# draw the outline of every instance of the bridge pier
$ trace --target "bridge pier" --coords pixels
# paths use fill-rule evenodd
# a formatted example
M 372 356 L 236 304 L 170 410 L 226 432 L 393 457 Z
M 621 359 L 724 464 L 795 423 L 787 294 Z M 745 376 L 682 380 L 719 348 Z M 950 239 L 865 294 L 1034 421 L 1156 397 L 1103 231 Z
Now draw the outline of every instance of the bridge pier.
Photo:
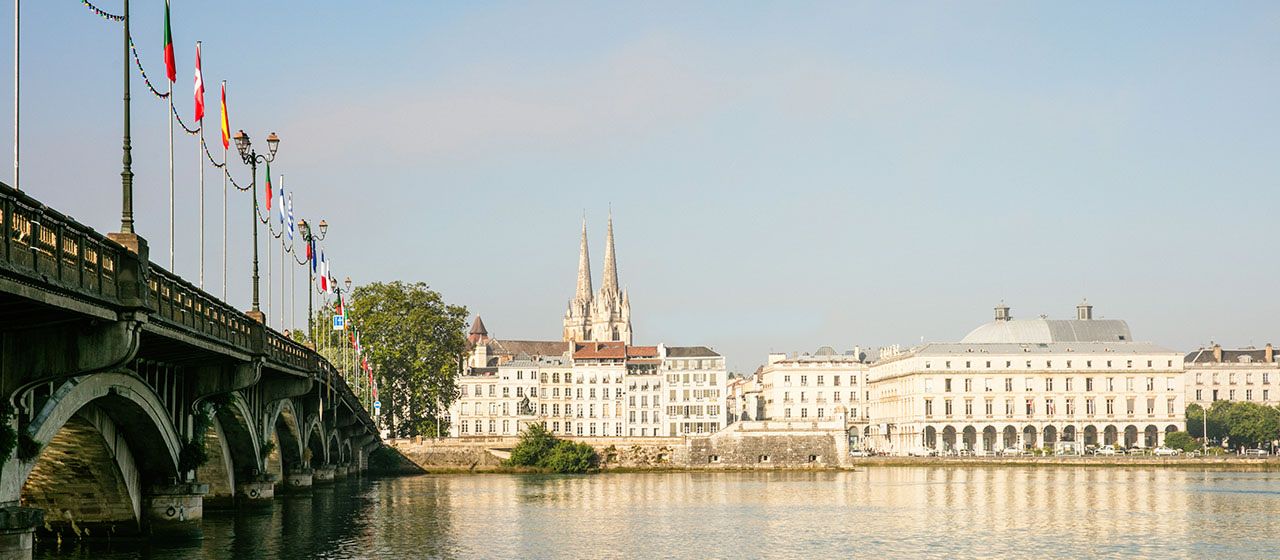
M 271 507 L 274 500 L 275 486 L 279 476 L 272 474 L 262 474 L 249 476 L 237 482 L 235 502 L 238 508 L 245 509 Z
M 310 468 L 299 468 L 295 469 L 286 470 L 283 480 L 283 491 L 288 492 L 305 492 L 311 490 L 313 483 L 313 470 Z
M 316 467 L 313 470 L 313 485 L 322 485 L 331 484 L 334 482 L 336 474 L 336 467 L 332 465 L 326 465 L 322 466 Z
M 36 528 L 43 525 L 43 509 L 33 508 L 12 505 L 0 508 L 0 560 L 31 560 L 33 552 L 33 536 Z
M 176 540 L 202 538 L 203 497 L 208 491 L 208 485 L 200 483 L 182 483 L 169 485 L 153 486 L 144 500 L 142 511 L 147 535 Z

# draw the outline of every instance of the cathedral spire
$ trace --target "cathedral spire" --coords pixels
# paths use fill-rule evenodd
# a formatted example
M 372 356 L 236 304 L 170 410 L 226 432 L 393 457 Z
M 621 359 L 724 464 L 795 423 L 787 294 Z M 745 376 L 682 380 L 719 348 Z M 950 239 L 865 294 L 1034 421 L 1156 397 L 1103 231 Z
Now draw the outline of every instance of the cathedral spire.
M 589 261 L 588 246 L 585 215 L 583 221 L 581 237 L 580 253 L 577 282 L 577 288 L 574 301 L 577 303 L 588 302 L 592 299 L 592 291 L 591 273 Z
M 602 279 L 602 292 L 616 296 L 619 292 L 616 267 L 614 245 L 614 238 L 612 224 L 612 216 L 610 211 L 608 222 L 608 226 L 604 262 L 604 267 Z

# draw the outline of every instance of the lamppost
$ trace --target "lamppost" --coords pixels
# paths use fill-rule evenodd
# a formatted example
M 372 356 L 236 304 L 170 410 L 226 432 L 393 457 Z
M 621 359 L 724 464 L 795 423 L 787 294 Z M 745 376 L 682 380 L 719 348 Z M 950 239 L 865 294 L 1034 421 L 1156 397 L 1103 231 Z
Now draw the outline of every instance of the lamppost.
M 253 271 L 252 312 L 261 323 L 266 317 L 260 312 L 259 301 L 258 230 L 258 207 L 256 185 L 256 164 L 260 161 L 264 163 L 269 163 L 274 160 L 280 139 L 272 131 L 267 140 L 270 155 L 259 155 L 252 149 L 249 136 L 240 129 L 234 136 L 235 143 L 239 154 L 246 165 L 250 165 L 252 170 L 251 188 L 253 199 L 252 211 L 253 231 Z
M 314 251 L 313 245 L 315 241 L 323 241 L 327 234 L 327 224 L 323 219 L 318 225 L 320 232 L 319 236 L 315 236 L 310 229 L 310 225 L 305 219 L 298 222 L 299 231 L 301 231 L 303 241 Z M 308 278 L 309 282 L 308 287 L 308 340 L 315 344 L 313 329 L 314 312 L 313 311 L 313 301 L 314 271 L 308 262 Z

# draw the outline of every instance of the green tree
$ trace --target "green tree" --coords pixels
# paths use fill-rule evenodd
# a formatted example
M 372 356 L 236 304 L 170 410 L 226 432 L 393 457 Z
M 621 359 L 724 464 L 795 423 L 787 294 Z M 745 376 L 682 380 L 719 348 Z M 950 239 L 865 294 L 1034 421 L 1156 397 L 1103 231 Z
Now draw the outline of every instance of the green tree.
M 535 423 L 529 425 L 521 435 L 521 440 L 512 451 L 507 464 L 513 466 L 525 466 L 534 467 L 538 466 L 546 455 L 555 447 L 559 440 L 539 424 Z
M 1249 402 L 1240 402 L 1231 406 L 1227 416 L 1227 421 L 1229 440 L 1232 447 L 1238 447 L 1242 445 L 1248 447 L 1255 447 L 1264 442 L 1268 442 L 1275 439 L 1279 426 L 1276 409 Z
M 374 371 L 384 424 L 397 437 L 434 436 L 447 431 L 444 413 L 457 397 L 455 380 L 466 351 L 466 307 L 445 304 L 441 295 L 421 283 L 407 283 L 397 281 L 388 283 L 377 282 L 355 288 L 347 300 L 349 321 L 359 334 L 364 353 Z M 340 333 L 332 348 L 347 355 L 344 372 L 361 372 L 361 365 L 355 361 L 353 352 L 341 350 L 349 346 L 350 334 Z
M 1191 437 L 1198 439 L 1204 437 L 1204 418 L 1205 410 L 1198 404 L 1192 403 L 1186 407 L 1186 419 L 1187 431 Z
M 1229 418 L 1233 407 L 1235 403 L 1223 400 L 1213 402 L 1207 413 L 1208 421 L 1208 437 L 1212 440 L 1220 441 L 1224 438 L 1229 436 L 1228 429 L 1230 422 Z
M 1181 431 L 1177 431 L 1166 434 L 1165 439 L 1165 445 L 1170 448 L 1188 452 L 1198 449 L 1199 445 L 1188 432 Z

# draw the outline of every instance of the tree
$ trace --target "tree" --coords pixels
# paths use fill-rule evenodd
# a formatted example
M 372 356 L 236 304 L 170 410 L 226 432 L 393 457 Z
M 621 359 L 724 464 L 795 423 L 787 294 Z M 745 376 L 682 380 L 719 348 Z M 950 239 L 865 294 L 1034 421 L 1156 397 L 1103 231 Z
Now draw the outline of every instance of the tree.
M 1229 436 L 1228 429 L 1230 422 L 1229 418 L 1232 409 L 1235 403 L 1223 400 L 1213 402 L 1207 413 L 1208 423 L 1208 437 L 1212 440 L 1216 440 L 1220 441 Z
M 1198 439 L 1204 437 L 1204 409 L 1198 404 L 1193 403 L 1186 407 L 1186 419 L 1187 431 L 1191 437 Z
M 1178 449 L 1185 452 L 1190 452 L 1196 450 L 1199 446 L 1197 442 L 1192 437 L 1188 432 L 1181 431 L 1177 431 L 1166 434 L 1165 439 L 1165 446 L 1174 449 Z
M 437 435 L 448 430 L 443 414 L 457 397 L 455 379 L 467 349 L 465 307 L 446 304 L 439 293 L 429 289 L 425 283 L 408 284 L 396 281 L 388 283 L 377 282 L 356 288 L 348 302 L 348 314 L 360 328 L 362 345 L 365 355 L 374 369 L 387 428 L 394 436 Z M 350 363 L 350 370 L 359 371 L 359 364 Z
M 1240 402 L 1231 406 L 1227 418 L 1228 433 L 1233 447 L 1241 446 L 1253 447 L 1275 439 L 1279 426 L 1276 409 L 1259 405 L 1252 402 Z
M 542 461 L 540 466 L 561 473 L 584 473 L 591 469 L 596 460 L 596 454 L 593 448 L 587 444 L 565 440 L 561 440 Z

